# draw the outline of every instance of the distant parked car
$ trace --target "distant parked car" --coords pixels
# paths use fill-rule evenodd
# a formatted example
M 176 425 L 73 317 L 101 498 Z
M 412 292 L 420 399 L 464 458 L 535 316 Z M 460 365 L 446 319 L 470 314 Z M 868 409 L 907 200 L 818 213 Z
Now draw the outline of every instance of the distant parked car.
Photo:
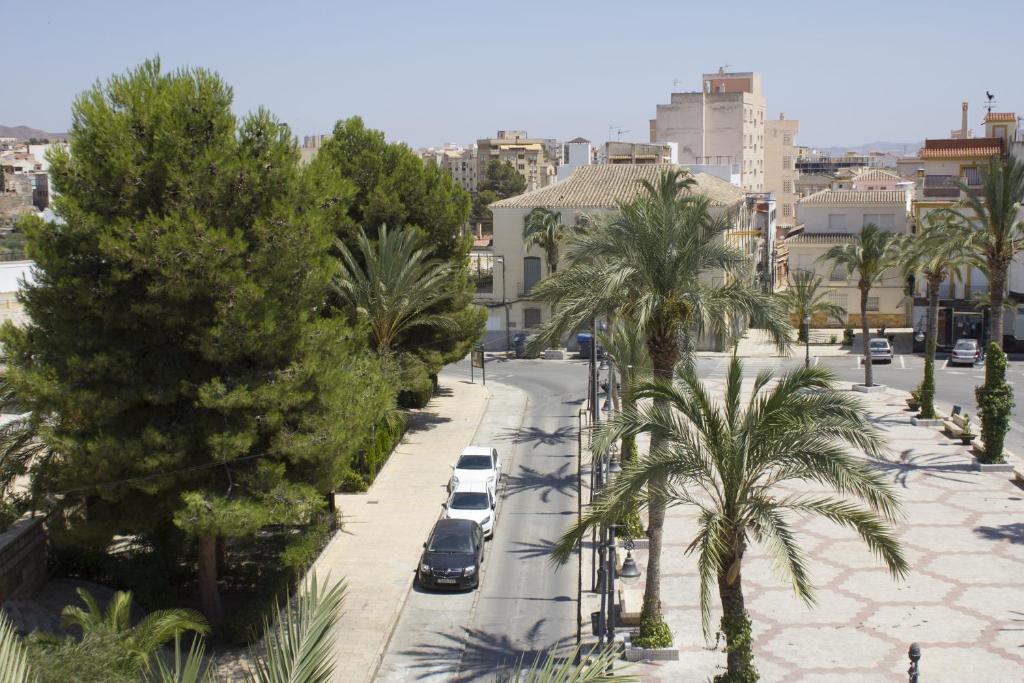
M 462 483 L 451 494 L 445 506 L 444 518 L 449 519 L 466 519 L 474 521 L 480 525 L 486 538 L 491 538 L 493 534 L 496 514 L 496 496 L 485 484 L 475 483 Z
M 955 344 L 949 358 L 949 365 L 973 365 L 981 360 L 981 350 L 978 341 L 974 339 L 959 339 Z
M 879 361 L 884 361 L 890 364 L 894 357 L 894 351 L 889 341 L 885 339 L 874 338 L 869 341 L 869 351 L 872 363 Z
M 479 586 L 481 569 L 484 559 L 484 535 L 480 525 L 474 521 L 465 519 L 440 519 L 436 523 L 424 547 L 417 573 L 420 585 L 425 588 L 475 588 Z
M 483 484 L 494 494 L 501 475 L 501 462 L 497 449 L 491 447 L 471 446 L 464 449 L 457 462 L 453 467 L 453 471 L 448 488 L 449 492 L 454 491 L 462 484 L 477 483 Z

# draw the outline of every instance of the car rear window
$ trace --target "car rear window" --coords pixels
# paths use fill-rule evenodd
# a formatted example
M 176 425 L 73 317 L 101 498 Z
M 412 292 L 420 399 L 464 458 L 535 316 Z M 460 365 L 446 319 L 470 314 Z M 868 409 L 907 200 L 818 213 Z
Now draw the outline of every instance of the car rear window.
M 474 470 L 482 470 L 491 469 L 492 465 L 490 456 L 482 455 L 462 455 L 459 460 L 457 466 L 458 469 Z
M 977 347 L 976 342 L 972 341 L 961 341 L 956 343 L 954 350 L 967 350 L 974 351 Z
M 455 492 L 452 497 L 449 506 L 451 509 L 474 510 L 486 510 L 488 507 L 488 497 L 486 493 L 476 492 Z
M 885 349 L 889 347 L 888 342 L 884 341 L 871 341 L 870 344 L 871 348 L 880 348 Z
M 428 544 L 427 551 L 434 552 L 473 553 L 473 548 L 472 541 L 468 533 L 449 531 L 443 531 L 433 535 Z

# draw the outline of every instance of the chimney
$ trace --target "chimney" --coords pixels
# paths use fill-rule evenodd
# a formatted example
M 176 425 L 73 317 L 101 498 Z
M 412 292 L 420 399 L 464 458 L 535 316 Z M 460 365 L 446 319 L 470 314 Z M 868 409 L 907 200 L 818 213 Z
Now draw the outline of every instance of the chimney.
M 968 102 L 964 101 L 962 104 L 962 114 L 961 137 L 962 139 L 966 139 L 968 136 L 969 127 L 968 124 Z

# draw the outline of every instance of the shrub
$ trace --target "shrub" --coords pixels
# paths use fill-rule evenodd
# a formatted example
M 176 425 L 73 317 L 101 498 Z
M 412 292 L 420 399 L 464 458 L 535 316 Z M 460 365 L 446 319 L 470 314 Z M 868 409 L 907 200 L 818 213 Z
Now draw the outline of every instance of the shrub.
M 854 335 L 854 331 L 852 327 L 848 327 L 844 329 L 843 335 L 843 339 L 842 344 L 848 346 L 853 344 Z
M 632 643 L 637 647 L 654 649 L 655 648 L 667 648 L 672 646 L 672 633 L 668 626 L 662 619 L 652 618 L 645 613 L 641 615 L 640 633 L 636 638 L 632 639 Z
M 37 632 L 26 639 L 30 665 L 37 678 L 37 683 L 65 683 L 72 681 L 79 683 L 136 683 L 143 672 L 135 658 L 129 656 L 117 634 L 109 632 L 88 633 L 81 642 L 73 638 L 53 639 Z
M 981 434 L 985 449 L 980 459 L 985 464 L 1000 463 L 1004 461 L 1003 452 L 1005 436 L 1009 428 L 1010 415 L 1014 405 L 1012 388 L 1007 383 L 1005 378 L 1007 361 L 1005 355 L 997 343 L 993 342 L 988 345 L 986 365 L 985 381 L 982 386 L 976 387 L 975 392 L 981 418 L 982 427 Z
M 835 334 L 831 334 L 829 338 L 829 344 L 834 345 L 837 343 L 837 337 Z
M 345 493 L 361 493 L 366 491 L 368 487 L 367 482 L 363 475 L 352 470 L 348 470 L 342 475 L 341 480 L 338 485 L 338 491 Z
M 434 392 L 434 384 L 426 364 L 411 354 L 404 354 L 399 357 L 397 375 L 399 390 L 397 396 L 397 404 L 404 408 L 421 408 L 427 405 Z

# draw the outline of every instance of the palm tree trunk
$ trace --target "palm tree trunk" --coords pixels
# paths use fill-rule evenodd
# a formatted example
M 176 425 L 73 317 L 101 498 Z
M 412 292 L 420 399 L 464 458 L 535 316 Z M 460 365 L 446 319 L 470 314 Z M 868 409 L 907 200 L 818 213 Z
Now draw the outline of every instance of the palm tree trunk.
M 751 622 L 746 611 L 742 586 L 741 572 L 742 552 L 723 559 L 723 566 L 718 575 L 719 594 L 723 610 L 721 629 L 726 639 L 727 663 L 727 673 L 715 679 L 722 683 L 754 681 L 758 680 L 753 661 Z M 735 576 L 730 581 L 729 568 L 736 566 Z
M 998 344 L 1001 350 L 1003 347 L 1004 320 L 1003 309 L 1005 298 L 1006 268 L 998 264 L 989 271 L 993 274 L 990 281 L 990 341 Z
M 213 535 L 203 535 L 198 538 L 198 579 L 202 611 L 210 623 L 216 625 L 222 620 L 222 608 L 217 581 L 217 537 Z
M 925 332 L 926 336 L 924 367 L 924 375 L 920 391 L 920 409 L 919 416 L 924 419 L 935 419 L 934 405 L 935 387 L 935 375 L 934 370 L 937 341 L 937 335 L 940 276 L 930 276 L 927 280 L 928 306 Z
M 641 635 L 646 635 L 643 630 L 644 624 L 663 624 L 663 617 L 660 596 L 661 562 L 664 524 L 667 504 L 664 496 L 657 492 L 658 486 L 648 487 L 648 524 L 647 533 L 649 544 L 648 564 L 645 580 L 645 590 L 641 618 Z M 678 342 L 673 330 L 654 332 L 648 336 L 647 344 L 652 363 L 653 375 L 656 381 L 671 382 L 678 357 Z M 650 446 L 652 452 L 660 448 L 663 438 L 652 434 Z M 667 410 L 667 403 L 662 399 L 655 399 L 655 405 Z
M 869 342 L 869 329 L 867 313 L 867 305 L 869 290 L 869 286 L 861 282 L 860 287 L 861 294 L 860 299 L 862 341 L 862 349 L 864 361 L 865 386 L 873 386 L 873 370 L 870 353 Z

